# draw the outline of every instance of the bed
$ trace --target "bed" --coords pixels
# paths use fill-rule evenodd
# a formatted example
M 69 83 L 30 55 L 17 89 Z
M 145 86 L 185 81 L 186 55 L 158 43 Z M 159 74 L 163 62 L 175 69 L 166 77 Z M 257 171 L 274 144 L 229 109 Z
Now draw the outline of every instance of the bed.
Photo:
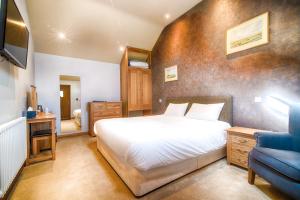
M 232 121 L 232 97 L 194 97 L 192 98 L 178 98 L 168 99 L 168 103 L 182 103 L 186 102 L 193 103 L 202 103 L 206 104 L 215 103 L 225 103 L 218 121 L 209 121 L 189 119 L 182 117 L 174 117 L 161 115 L 144 117 L 109 119 L 96 121 L 94 128 L 97 138 L 97 148 L 131 190 L 137 196 L 141 196 L 188 173 L 198 169 L 224 157 L 226 153 L 225 149 L 226 145 L 226 129 L 229 128 Z
M 76 123 L 80 128 L 81 126 L 81 109 L 75 109 L 73 112 L 74 119 Z

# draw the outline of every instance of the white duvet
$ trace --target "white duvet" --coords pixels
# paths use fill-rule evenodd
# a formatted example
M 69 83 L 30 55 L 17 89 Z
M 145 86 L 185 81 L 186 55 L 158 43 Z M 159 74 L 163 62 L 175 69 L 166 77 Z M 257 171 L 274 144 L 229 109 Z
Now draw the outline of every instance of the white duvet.
M 200 155 L 223 147 L 226 143 L 226 131 L 230 126 L 228 123 L 220 121 L 210 121 L 190 119 L 185 117 L 173 117 L 161 115 L 156 116 L 127 118 L 105 119 L 97 121 L 94 126 L 95 132 L 101 139 L 116 155 L 120 159 L 139 170 L 144 171 L 158 167 L 175 163 L 189 158 L 196 157 Z

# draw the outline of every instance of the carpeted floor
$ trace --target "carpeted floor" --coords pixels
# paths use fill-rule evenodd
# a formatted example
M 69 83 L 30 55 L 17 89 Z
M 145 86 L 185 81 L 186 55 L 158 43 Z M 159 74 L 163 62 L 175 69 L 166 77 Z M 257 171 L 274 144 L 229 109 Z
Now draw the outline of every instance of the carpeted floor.
M 86 135 L 82 136 L 68 137 L 60 139 L 57 144 L 57 159 L 53 161 L 42 162 L 25 168 L 11 196 L 12 200 L 98 200 L 119 200 L 136 199 L 130 191 L 106 161 L 96 149 L 96 140 Z M 255 200 L 274 199 L 279 200 L 288 199 L 285 196 L 261 179 L 257 178 L 255 187 L 247 183 L 247 171 L 234 166 L 227 165 L 226 160 L 223 159 L 195 172 L 181 178 L 146 195 L 139 199 L 148 199 L 155 200 L 160 199 L 173 200 L 182 199 L 219 200 Z
M 72 120 L 62 120 L 61 123 L 61 131 L 62 133 L 66 133 L 77 132 L 81 130 L 80 126 L 78 126 L 74 119 L 70 119 Z

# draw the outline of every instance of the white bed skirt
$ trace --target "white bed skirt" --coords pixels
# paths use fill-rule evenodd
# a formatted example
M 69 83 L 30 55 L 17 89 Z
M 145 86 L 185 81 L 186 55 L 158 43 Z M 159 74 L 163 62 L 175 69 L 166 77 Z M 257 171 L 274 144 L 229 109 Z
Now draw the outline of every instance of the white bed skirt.
M 118 157 L 114 155 L 113 151 L 104 143 L 97 134 L 97 148 L 113 168 L 130 189 L 134 194 L 136 196 L 141 196 L 155 189 L 172 181 L 189 173 L 205 166 L 222 158 L 226 156 L 226 147 L 221 148 L 217 150 L 201 155 L 195 158 L 189 159 L 182 162 L 177 163 L 157 168 L 151 169 L 147 171 L 139 171 L 136 169 L 121 161 Z

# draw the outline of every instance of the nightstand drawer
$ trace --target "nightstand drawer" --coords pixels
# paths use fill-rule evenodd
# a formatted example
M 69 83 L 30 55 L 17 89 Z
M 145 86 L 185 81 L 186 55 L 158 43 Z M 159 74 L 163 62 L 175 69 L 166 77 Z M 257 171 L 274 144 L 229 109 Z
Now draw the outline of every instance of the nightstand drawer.
M 255 146 L 256 142 L 254 139 L 247 138 L 238 136 L 231 135 L 233 136 L 230 136 L 230 138 L 233 144 L 234 143 L 239 144 L 245 146 L 251 147 L 251 148 Z
M 233 142 L 231 146 L 232 158 L 232 163 L 239 165 L 246 168 L 248 167 L 248 157 L 249 153 L 252 149 L 254 147 L 245 146 L 234 143 Z
M 248 168 L 248 153 L 246 157 L 245 154 L 242 154 L 236 151 L 232 151 L 231 158 L 231 162 L 240 166 L 245 167 L 243 168 Z
M 252 149 L 254 146 L 253 147 L 245 146 L 234 143 L 232 143 L 231 148 L 232 151 L 238 153 L 242 155 L 248 156 L 248 154 Z

